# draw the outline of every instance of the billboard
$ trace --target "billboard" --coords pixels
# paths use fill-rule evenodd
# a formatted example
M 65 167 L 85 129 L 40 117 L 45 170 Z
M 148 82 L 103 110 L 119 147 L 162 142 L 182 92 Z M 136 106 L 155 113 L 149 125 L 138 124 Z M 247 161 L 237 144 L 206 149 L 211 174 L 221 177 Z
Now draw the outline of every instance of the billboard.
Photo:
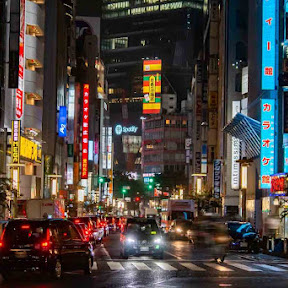
M 66 137 L 67 135 L 67 110 L 66 106 L 60 106 L 59 112 L 58 129 L 58 136 L 61 137 Z
M 161 110 L 161 80 L 162 60 L 143 60 L 143 92 L 144 96 L 143 101 L 143 114 L 159 114 Z
M 277 19 L 276 18 L 276 6 L 277 0 L 266 0 L 262 2 L 262 63 L 262 90 L 275 90 L 276 80 L 276 23 Z
M 275 126 L 275 99 L 262 99 L 261 102 L 261 158 L 260 169 L 261 167 L 260 175 L 261 189 L 267 189 L 271 188 L 271 175 L 274 174 L 274 148 Z
M 81 178 L 84 179 L 88 179 L 88 152 L 89 146 L 88 148 L 89 128 L 89 84 L 84 84 L 83 89 L 83 112 L 82 133 L 82 163 Z
M 23 116 L 24 110 L 24 82 L 25 60 L 24 50 L 25 28 L 25 1 L 27 0 L 20 0 L 20 26 L 19 47 L 19 61 L 18 82 L 18 87 L 16 90 L 16 115 L 17 119 L 21 120 Z

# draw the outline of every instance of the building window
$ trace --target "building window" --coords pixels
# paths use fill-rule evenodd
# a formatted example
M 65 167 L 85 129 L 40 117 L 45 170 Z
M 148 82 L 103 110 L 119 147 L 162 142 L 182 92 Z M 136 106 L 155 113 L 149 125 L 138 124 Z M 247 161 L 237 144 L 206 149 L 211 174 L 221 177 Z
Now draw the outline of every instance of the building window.
M 166 125 L 170 125 L 170 120 L 168 119 L 166 119 L 165 123 Z
M 186 126 L 187 124 L 187 120 L 183 120 L 182 123 L 183 126 Z
M 176 125 L 176 120 L 172 120 L 171 123 L 171 125 Z

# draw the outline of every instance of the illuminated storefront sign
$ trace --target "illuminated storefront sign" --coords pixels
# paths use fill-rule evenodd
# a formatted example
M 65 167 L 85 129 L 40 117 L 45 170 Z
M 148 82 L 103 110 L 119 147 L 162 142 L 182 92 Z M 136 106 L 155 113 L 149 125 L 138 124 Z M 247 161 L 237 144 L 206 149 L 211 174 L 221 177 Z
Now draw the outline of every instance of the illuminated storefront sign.
M 19 120 L 15 120 L 13 121 L 12 122 L 12 141 L 11 150 L 12 158 L 11 156 L 12 162 L 12 164 L 19 164 L 20 162 L 20 139 L 21 123 Z
M 58 129 L 58 133 L 59 137 L 66 137 L 67 135 L 67 110 L 66 106 L 60 106 L 59 112 Z
M 274 152 L 275 116 L 275 100 L 271 99 L 262 99 L 261 102 L 261 164 L 260 162 L 261 170 L 261 188 L 265 189 L 269 189 L 271 186 L 271 179 L 270 175 L 274 174 Z
M 128 133 L 137 133 L 138 129 L 139 128 L 135 126 L 125 127 L 121 125 L 117 125 L 115 128 L 115 131 L 116 135 L 120 135 Z
M 276 6 L 277 0 L 263 0 L 262 33 L 262 90 L 275 90 L 276 68 Z
M 271 176 L 271 195 L 274 196 L 286 196 L 288 191 L 288 180 L 287 176 L 288 176 L 286 173 L 280 173 Z
M 162 60 L 143 60 L 143 91 L 144 95 L 143 102 L 143 114 L 159 114 L 161 110 L 161 80 Z
M 240 187 L 239 174 L 240 176 L 240 164 L 237 162 L 240 158 L 240 140 L 234 137 L 232 137 L 232 147 L 231 170 L 231 188 L 237 191 Z M 232 106 L 232 117 L 235 117 L 237 113 L 240 113 L 241 109 L 241 102 L 239 101 L 233 101 Z
M 82 134 L 82 163 L 81 178 L 84 179 L 88 179 L 88 153 L 89 125 L 89 84 L 84 84 L 83 89 L 83 113 Z
M 25 63 L 24 48 L 25 26 L 25 0 L 20 0 L 20 26 L 19 47 L 19 62 L 18 83 L 18 87 L 16 90 L 16 115 L 17 119 L 22 119 L 24 111 L 24 77 Z
M 40 164 L 42 159 L 42 146 L 26 138 L 22 137 L 21 136 L 20 154 L 21 158 L 22 158 L 29 161 L 35 162 Z
M 107 158 L 107 169 L 112 169 L 112 127 L 108 127 L 108 131 L 107 148 L 107 153 L 108 151 Z

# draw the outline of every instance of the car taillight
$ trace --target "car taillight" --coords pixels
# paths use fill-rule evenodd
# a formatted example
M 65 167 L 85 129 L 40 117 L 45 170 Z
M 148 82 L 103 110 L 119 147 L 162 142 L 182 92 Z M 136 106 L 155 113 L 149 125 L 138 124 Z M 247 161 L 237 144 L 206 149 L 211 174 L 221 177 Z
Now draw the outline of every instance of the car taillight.
M 0 249 L 4 247 L 4 241 L 3 243 L 4 236 L 6 229 L 6 227 L 5 227 L 0 238 Z
M 79 218 L 78 220 L 77 218 L 75 221 L 76 224 L 79 224 L 80 222 Z
M 3 242 L 1 240 L 0 242 L 0 248 L 3 248 L 4 246 Z
M 44 250 L 48 250 L 50 247 L 50 231 L 48 228 L 46 231 L 46 239 L 42 242 L 41 243 L 41 249 Z
M 47 248 L 49 246 L 49 242 L 45 241 L 41 243 L 41 247 L 43 248 Z
M 85 230 L 85 235 L 89 235 L 89 230 Z
M 22 224 L 21 229 L 26 230 L 26 229 L 30 229 L 30 225 L 23 225 Z

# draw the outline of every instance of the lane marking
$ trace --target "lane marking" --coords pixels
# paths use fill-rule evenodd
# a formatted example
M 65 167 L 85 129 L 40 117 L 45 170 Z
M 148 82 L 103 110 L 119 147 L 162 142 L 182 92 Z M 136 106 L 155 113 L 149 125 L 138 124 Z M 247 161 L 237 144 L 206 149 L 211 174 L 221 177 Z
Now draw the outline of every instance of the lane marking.
M 174 267 L 169 264 L 162 262 L 156 262 L 154 263 L 162 269 L 166 271 L 174 271 L 178 270 L 178 269 Z
M 173 257 L 174 257 L 179 260 L 185 260 L 183 259 L 180 257 L 179 257 L 176 255 L 166 251 L 163 253 L 165 253 Z
M 98 270 L 98 265 L 96 261 L 93 262 L 92 271 Z
M 103 250 L 108 259 L 108 260 L 112 260 L 112 259 L 109 253 L 105 247 L 103 243 L 101 246 L 101 247 Z
M 135 267 L 136 267 L 137 270 L 150 270 L 152 269 L 148 267 L 145 263 L 141 262 L 132 262 L 131 264 Z
M 231 262 L 232 261 L 225 261 L 225 263 L 227 263 L 229 265 L 245 271 L 254 272 L 263 272 L 263 270 L 257 269 L 258 268 L 248 266 L 243 264 Z
M 287 272 L 287 270 L 277 267 L 275 267 L 270 265 L 264 264 L 256 264 L 256 265 L 269 270 L 276 272 Z
M 192 263 L 179 262 L 181 263 L 178 263 L 185 267 L 193 271 L 200 271 L 198 272 L 202 271 L 206 271 L 205 269 L 196 265 Z
M 117 262 L 107 262 L 108 265 L 111 270 L 125 270 L 121 263 Z
M 287 268 L 288 268 L 288 264 L 281 264 L 278 266 L 281 266 Z
M 223 272 L 232 272 L 235 271 L 231 269 L 224 266 L 218 265 L 220 264 L 212 263 L 205 263 L 205 265 L 210 267 L 218 271 Z

